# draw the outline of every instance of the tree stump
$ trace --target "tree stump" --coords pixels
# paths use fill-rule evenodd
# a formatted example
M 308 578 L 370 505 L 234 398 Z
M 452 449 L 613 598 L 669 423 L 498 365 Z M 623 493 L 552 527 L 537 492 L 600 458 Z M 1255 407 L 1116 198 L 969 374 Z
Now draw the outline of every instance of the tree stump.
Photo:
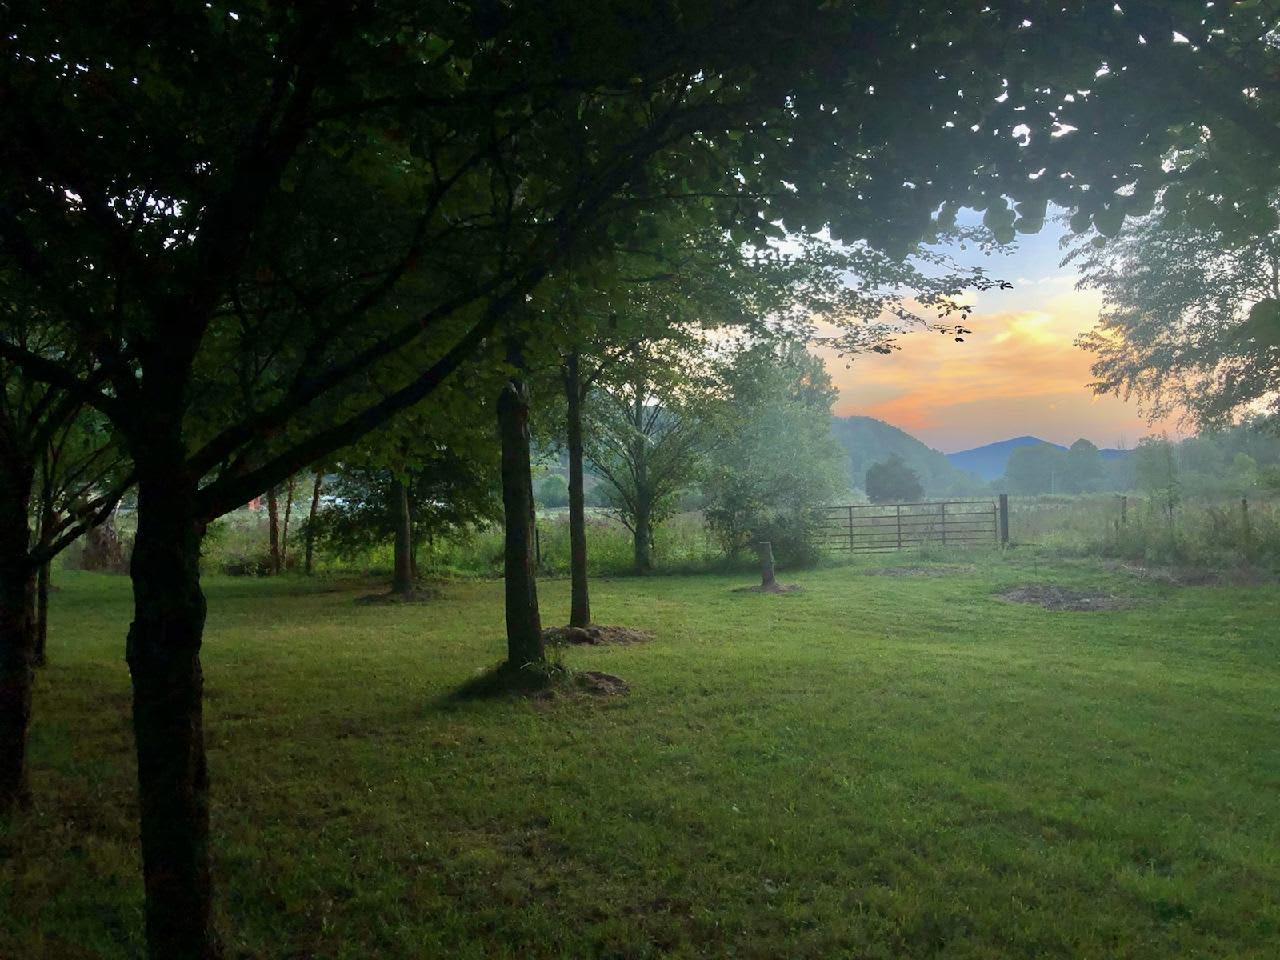
M 772 590 L 776 585 L 773 554 L 770 541 L 763 541 L 756 544 L 756 549 L 761 565 L 761 590 Z

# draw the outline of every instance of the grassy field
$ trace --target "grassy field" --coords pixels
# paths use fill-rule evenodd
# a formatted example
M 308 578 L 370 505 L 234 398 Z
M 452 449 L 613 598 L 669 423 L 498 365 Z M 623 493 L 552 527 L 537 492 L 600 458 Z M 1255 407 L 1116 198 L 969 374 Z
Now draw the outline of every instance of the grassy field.
M 1280 594 L 1274 586 L 1181 588 L 1107 572 L 1095 563 L 967 557 L 962 567 L 905 556 L 791 576 L 805 592 L 771 597 L 731 592 L 744 578 L 702 577 L 604 581 L 594 587 L 597 619 L 654 630 L 650 645 L 570 650 L 569 666 L 620 674 L 633 685 L 629 697 L 462 701 L 453 691 L 502 655 L 500 583 L 453 583 L 429 606 L 355 605 L 369 584 L 212 578 L 205 650 L 219 920 L 232 958 L 614 957 L 1274 958 L 1280 954 Z M 126 579 L 66 573 L 53 603 L 49 667 L 40 675 L 31 760 L 37 806 L 0 830 L 0 958 L 137 957 L 142 924 L 124 634 L 130 611 Z M 991 595 L 1007 587 L 1048 582 L 1134 598 L 1132 609 L 1077 614 L 1003 603 Z M 541 585 L 548 623 L 565 616 L 568 586 L 561 580 Z M 912 564 L 915 575 L 870 575 L 878 564 Z

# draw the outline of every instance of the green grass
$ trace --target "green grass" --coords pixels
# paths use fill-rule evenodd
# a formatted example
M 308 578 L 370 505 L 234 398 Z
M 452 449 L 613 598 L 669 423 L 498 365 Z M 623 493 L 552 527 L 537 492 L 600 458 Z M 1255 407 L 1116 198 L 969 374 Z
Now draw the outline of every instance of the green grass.
M 429 606 L 356 606 L 366 585 L 210 578 L 205 658 L 219 920 L 232 958 L 609 957 L 1275 958 L 1280 948 L 1280 638 L 1277 588 L 1180 588 L 1117 577 L 1090 563 L 975 557 L 941 577 L 867 576 L 860 565 L 791 575 L 804 593 L 769 597 L 730 592 L 744 577 L 664 577 L 595 583 L 596 618 L 653 629 L 652 645 L 570 651 L 569 665 L 624 675 L 634 691 L 624 699 L 458 700 L 450 693 L 502 655 L 500 583 L 454 582 Z M 0 958 L 137 957 L 142 923 L 124 633 L 130 613 L 125 579 L 66 573 L 52 610 L 51 665 L 40 675 L 31 756 L 36 808 L 0 830 Z M 1133 610 L 1055 614 L 992 599 L 1001 588 L 1042 581 L 1137 596 Z M 543 583 L 544 617 L 554 623 L 567 611 L 567 585 Z M 933 563 L 907 554 L 867 564 Z

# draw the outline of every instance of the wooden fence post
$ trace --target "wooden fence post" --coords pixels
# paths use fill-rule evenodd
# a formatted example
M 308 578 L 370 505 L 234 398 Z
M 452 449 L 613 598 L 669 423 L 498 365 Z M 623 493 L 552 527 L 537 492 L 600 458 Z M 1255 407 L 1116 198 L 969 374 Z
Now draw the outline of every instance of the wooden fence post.
M 897 543 L 897 548 L 900 552 L 902 548 L 902 526 L 901 503 L 896 504 L 896 521 Z
M 848 533 L 849 549 L 851 553 L 854 548 L 854 533 L 853 510 L 853 506 L 851 505 L 847 507 L 848 517 Z
M 998 533 L 999 541 L 1002 546 L 1007 546 L 1009 539 L 1009 501 L 1008 494 L 1002 493 L 998 495 Z
M 946 518 L 946 503 L 945 501 L 940 504 L 941 530 L 941 537 L 942 543 L 945 547 L 947 541 Z

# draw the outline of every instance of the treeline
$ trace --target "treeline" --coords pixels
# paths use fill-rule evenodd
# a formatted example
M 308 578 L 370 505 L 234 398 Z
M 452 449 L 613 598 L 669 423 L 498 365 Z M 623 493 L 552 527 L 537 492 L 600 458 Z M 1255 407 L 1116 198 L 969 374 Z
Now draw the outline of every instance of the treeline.
M 583 389 L 572 420 L 566 396 L 552 389 L 531 391 L 531 435 L 545 463 L 535 467 L 534 502 L 539 508 L 568 507 L 573 538 L 588 507 L 624 525 L 631 538 L 632 571 L 652 571 L 664 524 L 677 512 L 696 511 L 724 557 L 735 559 L 750 542 L 770 539 L 781 562 L 799 564 L 817 559 L 813 533 L 822 507 L 848 495 L 842 453 L 827 429 L 835 392 L 825 367 L 799 340 L 775 338 L 728 350 L 690 343 L 688 355 L 637 347 L 618 357 Z M 333 558 L 359 560 L 371 551 L 393 544 L 393 590 L 410 591 L 419 566 L 418 552 L 442 538 L 459 541 L 502 519 L 497 437 L 480 432 L 470 445 L 447 448 L 406 434 L 397 442 L 395 459 L 375 455 L 334 461 L 327 477 L 324 502 L 302 531 L 302 539 Z M 270 554 L 232 571 L 262 573 Z M 582 459 L 575 468 L 570 449 L 580 442 Z M 545 462 L 554 457 L 555 473 Z
M 1280 432 L 1275 421 L 1254 419 L 1236 426 L 1176 441 L 1160 436 L 1144 437 L 1132 451 L 1104 459 L 1095 445 L 1081 438 L 1065 450 L 1048 444 L 1020 447 L 1011 453 L 1004 477 L 992 483 L 993 490 L 1023 495 L 1141 492 L 1151 493 L 1176 491 L 1176 497 L 1201 498 L 1239 497 L 1280 492 Z

